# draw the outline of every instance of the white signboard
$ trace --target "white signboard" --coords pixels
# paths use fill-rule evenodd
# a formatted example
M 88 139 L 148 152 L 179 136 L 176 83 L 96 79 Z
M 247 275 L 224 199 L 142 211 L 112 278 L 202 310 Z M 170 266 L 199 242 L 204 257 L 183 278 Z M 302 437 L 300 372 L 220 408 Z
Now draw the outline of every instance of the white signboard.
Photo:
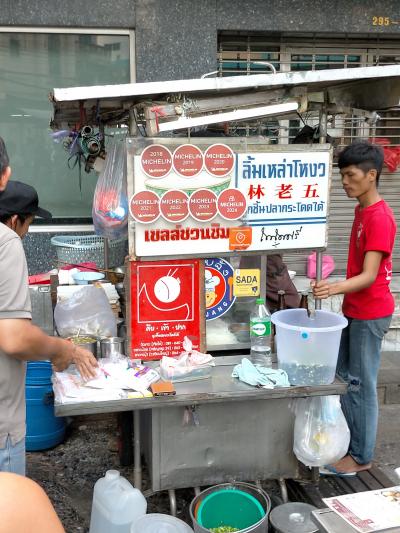
M 151 144 L 134 155 L 133 165 L 134 181 L 133 193 L 129 201 L 131 215 L 135 221 L 135 255 L 142 258 L 183 255 L 192 256 L 212 256 L 234 252 L 323 248 L 326 244 L 327 221 L 331 166 L 331 151 L 309 147 L 301 150 L 288 146 L 286 151 L 271 151 L 251 151 L 244 153 L 237 153 L 223 143 L 200 147 L 195 145 L 181 143 L 173 147 Z

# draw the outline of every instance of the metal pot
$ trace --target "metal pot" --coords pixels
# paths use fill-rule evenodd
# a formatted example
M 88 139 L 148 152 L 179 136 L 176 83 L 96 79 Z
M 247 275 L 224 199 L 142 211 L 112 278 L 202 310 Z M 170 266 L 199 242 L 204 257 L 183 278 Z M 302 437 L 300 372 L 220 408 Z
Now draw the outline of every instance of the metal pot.
M 68 340 L 74 343 L 75 345 L 85 349 L 89 351 L 96 357 L 97 357 L 97 339 L 94 337 L 90 335 L 82 335 L 80 336 L 68 337 Z M 91 339 L 91 341 L 90 342 L 86 341 L 84 342 L 85 339 Z
M 125 354 L 125 339 L 121 337 L 108 337 L 100 339 L 100 355 L 102 358 L 111 357 L 117 354 Z
M 311 512 L 317 509 L 316 507 L 302 502 L 289 502 L 276 507 L 271 511 L 269 519 L 275 533 L 317 533 L 320 529 L 316 526 L 311 517 Z

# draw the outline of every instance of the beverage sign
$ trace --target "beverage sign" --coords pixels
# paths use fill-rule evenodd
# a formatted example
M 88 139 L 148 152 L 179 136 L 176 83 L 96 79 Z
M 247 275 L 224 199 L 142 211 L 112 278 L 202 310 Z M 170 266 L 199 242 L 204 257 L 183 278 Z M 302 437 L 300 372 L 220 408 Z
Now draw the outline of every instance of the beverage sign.
M 143 153 L 149 159 L 142 142 L 129 162 L 133 167 L 134 180 L 131 204 L 140 201 L 139 193 L 150 192 L 158 197 L 161 216 L 156 218 L 157 210 L 154 206 L 154 221 L 131 208 L 131 213 L 136 222 L 133 254 L 141 259 L 174 256 L 216 256 L 233 252 L 252 252 L 297 250 L 322 248 L 326 246 L 328 209 L 332 151 L 324 146 L 310 146 L 292 145 L 285 147 L 263 146 L 261 150 L 235 151 L 223 144 L 208 144 L 205 138 L 198 145 L 179 144 L 179 140 L 167 141 L 172 153 L 172 168 L 165 177 L 148 177 L 155 175 L 150 168 L 143 169 Z
M 202 325 L 204 321 L 204 308 L 202 304 L 204 296 L 200 287 L 200 278 L 203 274 L 201 260 L 185 260 L 146 262 L 130 262 L 130 295 L 131 299 L 130 318 L 131 357 L 144 360 L 155 359 L 160 359 L 164 356 L 174 357 L 179 355 L 183 350 L 182 343 L 185 336 L 189 337 L 192 341 L 194 349 L 202 350 Z

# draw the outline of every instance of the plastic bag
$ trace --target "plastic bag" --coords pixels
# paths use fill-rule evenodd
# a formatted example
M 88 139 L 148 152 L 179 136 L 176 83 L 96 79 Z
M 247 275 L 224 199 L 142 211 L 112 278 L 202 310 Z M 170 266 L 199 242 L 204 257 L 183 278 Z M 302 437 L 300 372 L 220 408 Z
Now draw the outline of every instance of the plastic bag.
M 332 464 L 336 462 L 347 454 L 350 440 L 350 432 L 340 405 L 340 396 L 321 396 L 297 400 L 295 404 L 294 453 L 299 460 L 307 466 L 314 467 Z
M 323 255 L 322 262 L 322 279 L 326 279 L 335 269 L 335 265 L 334 258 L 329 255 Z M 311 279 L 316 279 L 316 253 L 314 252 L 308 256 L 307 261 L 307 277 Z
M 374 138 L 370 140 L 375 144 L 383 146 L 384 158 L 384 163 L 390 172 L 392 173 L 396 171 L 400 163 L 400 146 L 390 146 L 392 142 L 389 138 Z
M 76 291 L 67 299 L 62 300 L 57 303 L 54 313 L 54 318 L 59 336 L 66 337 L 86 334 L 101 337 L 105 336 L 111 337 L 117 336 L 117 327 L 116 318 L 112 310 L 105 291 L 100 287 L 99 288 L 92 285 L 87 285 Z
M 107 155 L 105 164 L 99 176 L 94 195 L 92 213 L 93 221 L 96 234 L 108 238 L 113 239 L 122 238 L 127 236 L 128 221 L 128 204 L 126 188 L 126 148 L 123 142 L 118 141 L 110 147 Z

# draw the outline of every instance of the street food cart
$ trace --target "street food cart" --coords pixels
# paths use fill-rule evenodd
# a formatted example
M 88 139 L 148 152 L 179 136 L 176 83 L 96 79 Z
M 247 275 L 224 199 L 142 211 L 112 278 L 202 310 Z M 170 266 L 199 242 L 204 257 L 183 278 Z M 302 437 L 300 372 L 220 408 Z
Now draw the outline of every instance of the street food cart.
M 53 128 L 67 128 L 80 123 L 83 111 L 93 117 L 94 126 L 110 125 L 127 127 L 127 186 L 129 209 L 129 252 L 125 282 L 127 297 L 127 330 L 130 357 L 154 364 L 163 355 L 178 356 L 185 336 L 189 336 L 197 350 L 224 351 L 207 379 L 176 383 L 176 396 L 170 396 L 55 405 L 57 416 L 107 412 L 134 411 L 135 486 L 142 487 L 141 454 L 146 457 L 153 491 L 169 490 L 172 510 L 176 509 L 174 490 L 239 479 L 246 480 L 279 479 L 285 498 L 285 478 L 297 478 L 300 470 L 292 450 L 294 416 L 288 406 L 294 397 L 345 393 L 346 385 L 338 380 L 329 385 L 265 389 L 253 388 L 232 377 L 232 367 L 241 360 L 236 351 L 250 348 L 246 332 L 234 325 L 246 323 L 256 296 L 265 296 L 267 255 L 293 250 L 317 251 L 317 277 L 321 277 L 322 253 L 326 246 L 329 215 L 329 195 L 332 166 L 332 146 L 326 143 L 327 116 L 353 111 L 372 121 L 376 109 L 398 104 L 399 66 L 388 66 L 309 72 L 283 73 L 97 87 L 54 89 L 51 96 L 54 106 Z M 223 126 L 221 135 L 208 137 L 210 125 L 256 120 L 266 116 L 289 119 L 309 109 L 320 111 L 320 144 L 305 145 L 270 145 L 267 138 L 228 136 Z M 242 267 L 245 256 L 255 257 L 252 269 Z

